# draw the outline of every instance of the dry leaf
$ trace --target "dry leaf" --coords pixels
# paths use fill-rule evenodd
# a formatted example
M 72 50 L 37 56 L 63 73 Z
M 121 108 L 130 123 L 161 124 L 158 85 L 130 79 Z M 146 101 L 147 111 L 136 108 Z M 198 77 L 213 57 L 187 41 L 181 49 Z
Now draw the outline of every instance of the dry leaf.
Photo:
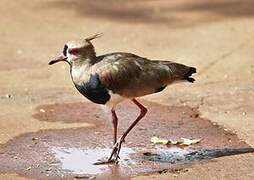
M 153 136 L 155 137 L 152 137 L 150 141 L 154 144 L 165 144 L 163 145 L 169 144 L 169 141 L 165 139 L 160 139 L 160 138 Z
M 183 145 L 187 145 L 187 146 L 198 143 L 202 140 L 200 139 L 195 139 L 181 138 L 180 144 Z
M 154 144 L 158 144 L 171 145 L 178 145 L 176 144 L 183 145 L 187 145 L 187 146 L 198 143 L 202 140 L 200 139 L 195 139 L 181 138 L 181 140 L 179 141 L 168 140 L 159 138 L 155 136 L 153 137 L 152 137 L 150 141 Z

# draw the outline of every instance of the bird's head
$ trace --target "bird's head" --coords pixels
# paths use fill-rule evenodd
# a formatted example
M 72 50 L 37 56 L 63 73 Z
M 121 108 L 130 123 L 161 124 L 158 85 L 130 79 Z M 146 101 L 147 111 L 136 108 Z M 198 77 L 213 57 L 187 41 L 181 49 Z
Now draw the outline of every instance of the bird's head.
M 94 47 L 90 41 L 101 36 L 101 34 L 96 34 L 92 36 L 84 39 L 72 41 L 67 42 L 64 46 L 63 51 L 61 54 L 54 59 L 49 62 L 49 65 L 55 64 L 55 63 L 63 61 L 68 62 L 71 66 L 76 65 L 80 65 L 84 63 L 92 63 L 96 57 L 96 53 L 95 52 Z

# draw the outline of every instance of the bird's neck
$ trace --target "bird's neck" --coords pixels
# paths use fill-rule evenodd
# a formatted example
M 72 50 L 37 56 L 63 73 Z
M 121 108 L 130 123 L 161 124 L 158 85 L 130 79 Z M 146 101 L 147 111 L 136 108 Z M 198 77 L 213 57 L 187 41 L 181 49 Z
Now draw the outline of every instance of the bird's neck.
M 80 64 L 75 64 L 71 66 L 71 71 L 70 69 L 71 73 L 72 79 L 74 82 L 78 82 L 81 78 L 82 80 L 82 77 L 84 74 L 85 73 L 89 71 L 89 70 L 92 65 L 89 63 L 84 63 Z
M 94 59 L 88 58 L 90 59 L 83 59 L 79 61 L 81 62 L 76 62 L 71 65 L 71 76 L 74 83 L 79 84 L 81 82 L 82 82 L 86 81 L 86 77 L 88 77 L 89 72 L 90 74 L 91 68 L 96 62 L 96 60 Z
M 74 82 L 78 82 L 82 80 L 82 81 L 86 80 L 83 78 L 90 72 L 91 68 L 95 63 L 96 65 L 97 59 L 96 54 L 94 49 L 93 47 L 91 48 L 86 50 L 84 54 L 81 54 L 80 58 L 74 61 L 71 66 L 71 75 Z

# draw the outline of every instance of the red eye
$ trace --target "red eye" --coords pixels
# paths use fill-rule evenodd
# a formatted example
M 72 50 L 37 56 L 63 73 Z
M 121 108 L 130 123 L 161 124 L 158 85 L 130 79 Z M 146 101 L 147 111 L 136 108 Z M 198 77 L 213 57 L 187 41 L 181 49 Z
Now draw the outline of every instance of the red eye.
M 77 48 L 72 48 L 74 49 L 69 49 L 69 53 L 73 55 L 79 54 L 77 53 L 79 52 Z

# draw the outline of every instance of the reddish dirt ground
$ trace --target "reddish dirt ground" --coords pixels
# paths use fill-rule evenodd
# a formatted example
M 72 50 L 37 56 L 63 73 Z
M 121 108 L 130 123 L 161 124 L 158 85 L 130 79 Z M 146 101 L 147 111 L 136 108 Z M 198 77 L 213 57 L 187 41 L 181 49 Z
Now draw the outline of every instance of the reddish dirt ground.
M 84 158 L 83 150 L 85 143 L 81 138 L 86 139 L 92 135 L 93 129 L 99 129 L 94 134 L 92 143 L 96 144 L 105 138 L 105 147 L 111 147 L 111 129 L 110 117 L 103 111 L 87 102 L 74 88 L 69 75 L 69 66 L 62 64 L 50 67 L 46 64 L 61 51 L 65 42 L 70 40 L 88 36 L 101 31 L 103 36 L 94 42 L 98 55 L 119 51 L 129 52 L 153 59 L 171 60 L 197 67 L 198 72 L 195 76 L 196 82 L 192 84 L 176 84 L 166 88 L 163 92 L 142 98 L 151 109 L 150 113 L 142 123 L 151 122 L 150 124 L 140 124 L 130 135 L 127 139 L 126 147 L 136 146 L 134 142 L 139 142 L 142 147 L 149 145 L 150 136 L 157 134 L 165 138 L 178 138 L 184 135 L 188 138 L 202 138 L 201 143 L 190 147 L 195 150 L 220 148 L 224 145 L 233 148 L 254 147 L 254 141 L 254 65 L 253 60 L 254 4 L 253 0 L 181 0 L 172 2 L 165 0 L 99 0 L 95 1 L 85 0 L 33 0 L 28 2 L 24 0 L 14 1 L 1 0 L 0 10 L 3 15 L 0 18 L 0 33 L 1 37 L 0 50 L 1 61 L 0 70 L 0 133 L 1 159 L 7 163 L 0 163 L 0 179 L 36 179 L 37 175 L 46 179 L 55 178 L 57 173 L 63 172 L 60 165 L 56 166 L 59 172 L 54 171 L 44 164 L 51 158 L 58 158 L 68 162 L 67 150 L 59 151 L 55 149 L 59 156 L 55 157 L 48 148 L 47 144 L 78 148 L 69 154 Z M 193 161 L 184 167 L 182 171 L 174 171 L 167 166 L 168 172 L 161 171 L 162 167 L 158 168 L 160 173 L 154 173 L 147 175 L 140 175 L 141 171 L 131 174 L 132 179 L 197 179 L 253 179 L 254 157 L 252 153 L 226 156 L 204 161 Z M 137 108 L 127 103 L 119 106 L 119 115 L 122 119 L 120 133 L 124 130 L 127 125 L 138 113 Z M 154 116 L 153 111 L 164 115 L 161 117 Z M 103 157 L 106 151 L 98 151 Z M 50 153 L 42 156 L 39 152 Z M 39 109 L 45 109 L 46 113 L 42 113 Z M 54 109 L 50 114 L 47 109 Z M 132 113 L 126 112 L 124 106 Z M 186 110 L 186 114 L 182 114 L 182 110 Z M 117 172 L 118 168 L 111 170 Z M 160 125 L 155 122 L 160 120 Z M 144 127 L 153 130 L 142 129 Z M 20 156 L 16 156 L 20 150 Z M 142 152 L 139 157 L 143 157 Z M 172 121 L 169 125 L 168 120 Z

